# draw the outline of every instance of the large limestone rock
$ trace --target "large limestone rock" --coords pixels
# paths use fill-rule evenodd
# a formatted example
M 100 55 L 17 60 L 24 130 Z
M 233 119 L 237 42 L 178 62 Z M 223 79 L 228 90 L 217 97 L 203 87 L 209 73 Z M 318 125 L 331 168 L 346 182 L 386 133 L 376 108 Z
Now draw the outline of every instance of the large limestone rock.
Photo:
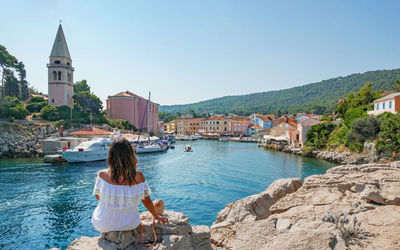
M 211 228 L 211 241 L 217 247 L 233 249 L 348 249 L 400 249 L 400 161 L 388 164 L 343 165 L 329 169 L 326 174 L 307 177 L 302 184 L 299 179 L 276 180 L 266 191 L 229 204 L 221 211 Z M 362 223 L 357 225 L 357 220 Z
M 138 241 L 140 230 L 140 226 L 136 231 L 118 232 L 106 235 L 108 239 L 112 239 L 112 241 L 107 240 L 106 238 L 101 236 L 95 237 L 81 237 L 75 240 L 68 246 L 67 250 L 85 250 L 98 249 L 111 250 L 124 249 L 128 250 L 151 249 L 170 249 L 207 250 L 212 249 L 210 241 L 210 229 L 206 226 L 197 226 L 191 227 L 189 223 L 189 218 L 186 218 L 183 213 L 169 211 L 165 211 L 163 215 L 169 219 L 168 223 L 164 225 L 156 222 L 154 227 L 157 237 L 157 243 L 152 247 L 146 247 L 145 245 L 155 242 L 152 226 L 152 220 L 150 215 L 147 211 L 141 214 L 143 227 L 142 244 Z

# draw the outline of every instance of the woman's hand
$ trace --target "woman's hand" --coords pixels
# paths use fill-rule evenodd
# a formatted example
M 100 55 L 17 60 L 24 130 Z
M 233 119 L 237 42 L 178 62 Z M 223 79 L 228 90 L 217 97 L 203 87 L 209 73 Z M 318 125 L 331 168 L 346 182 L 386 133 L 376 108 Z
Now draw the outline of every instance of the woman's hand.
M 168 218 L 161 216 L 157 215 L 158 216 L 154 219 L 158 220 L 161 224 L 166 224 L 168 222 Z

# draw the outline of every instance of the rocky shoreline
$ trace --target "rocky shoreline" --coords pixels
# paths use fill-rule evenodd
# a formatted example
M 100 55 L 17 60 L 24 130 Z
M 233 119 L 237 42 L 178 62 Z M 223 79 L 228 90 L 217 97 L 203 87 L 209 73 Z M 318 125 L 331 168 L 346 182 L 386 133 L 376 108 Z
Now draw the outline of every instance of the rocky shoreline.
M 309 176 L 303 182 L 300 178 L 280 179 L 275 181 L 264 191 L 229 204 L 219 212 L 215 221 L 211 227 L 203 226 L 190 226 L 189 221 L 182 213 L 172 212 L 165 212 L 170 220 L 168 225 L 155 224 L 156 232 L 159 240 L 153 249 L 350 249 L 400 249 L 400 160 L 389 164 L 341 165 L 328 170 L 326 174 Z M 67 249 L 75 250 L 86 249 L 117 249 L 114 245 L 99 237 L 82 237 L 73 241 Z M 144 241 L 153 241 L 151 221 L 144 221 Z M 140 245 L 130 245 L 127 249 L 147 249 Z
M 394 160 L 392 157 L 380 154 L 376 151 L 374 143 L 369 143 L 367 141 L 364 145 L 364 149 L 362 153 L 359 153 L 347 151 L 341 151 L 335 150 L 331 151 L 327 150 L 317 150 L 307 151 L 302 148 L 298 147 L 294 147 L 287 145 L 278 145 L 262 143 L 259 145 L 267 149 L 272 149 L 284 152 L 307 157 L 313 157 L 324 160 L 336 163 L 343 164 L 356 164 L 379 163 L 388 163 Z
M 227 205 L 225 209 L 219 212 L 216 220 L 211 228 L 211 241 L 215 246 L 230 249 L 378 249 L 400 249 L 400 162 L 394 162 L 387 164 L 342 165 L 329 169 L 326 174 L 306 177 L 304 182 L 297 178 L 276 180 L 265 192 L 251 196 Z
M 17 123 L 1 122 L 0 127 L 0 132 L 1 136 L 0 141 L 0 159 L 11 158 L 24 158 L 39 157 L 43 156 L 43 152 L 39 143 L 40 139 L 46 138 L 56 133 L 57 133 L 58 129 L 54 126 L 49 124 L 30 124 L 24 125 Z

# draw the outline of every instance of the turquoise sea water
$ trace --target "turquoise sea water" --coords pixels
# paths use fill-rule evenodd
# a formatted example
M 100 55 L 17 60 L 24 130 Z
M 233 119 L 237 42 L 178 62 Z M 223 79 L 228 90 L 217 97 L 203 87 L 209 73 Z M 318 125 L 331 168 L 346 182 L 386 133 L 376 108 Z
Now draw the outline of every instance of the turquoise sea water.
M 256 144 L 231 142 L 207 141 L 190 142 L 194 151 L 190 153 L 183 153 L 184 146 L 188 143 L 177 143 L 176 148 L 162 154 L 138 155 L 138 169 L 142 170 L 152 190 L 152 199 L 164 199 L 167 209 L 184 212 L 190 219 L 192 225 L 206 224 L 210 226 L 215 219 L 217 212 L 224 208 L 226 204 L 265 190 L 275 179 L 294 177 L 304 178 L 310 175 L 323 173 L 335 164 L 310 158 L 305 158 L 280 152 L 268 151 L 256 147 Z M 0 160 L 0 249 L 47 249 L 53 247 L 65 248 L 73 239 L 83 236 L 95 236 L 99 234 L 90 223 L 92 213 L 97 204 L 92 192 L 97 171 L 106 167 L 105 162 L 98 162 L 57 165 L 47 164 L 33 158 L 20 160 Z

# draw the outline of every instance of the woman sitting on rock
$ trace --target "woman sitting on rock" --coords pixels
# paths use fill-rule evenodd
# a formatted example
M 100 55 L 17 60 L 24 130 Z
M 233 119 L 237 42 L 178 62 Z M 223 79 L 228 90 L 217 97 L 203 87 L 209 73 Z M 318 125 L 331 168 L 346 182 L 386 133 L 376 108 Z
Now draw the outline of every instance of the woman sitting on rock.
M 167 218 L 161 216 L 156 212 L 152 201 L 149 196 L 151 192 L 142 172 L 136 170 L 137 161 L 134 150 L 130 142 L 125 139 L 118 139 L 111 144 L 107 161 L 108 169 L 99 171 L 96 181 L 93 193 L 99 201 L 92 217 L 92 223 L 96 229 L 102 233 L 102 237 L 115 242 L 115 243 L 123 243 L 122 249 L 128 244 L 125 240 L 121 242 L 121 236 L 120 231 L 131 231 L 129 241 L 139 241 L 138 236 L 139 236 L 141 220 L 138 208 L 139 203 L 142 202 L 149 212 L 153 215 L 155 219 L 164 224 L 167 222 Z

